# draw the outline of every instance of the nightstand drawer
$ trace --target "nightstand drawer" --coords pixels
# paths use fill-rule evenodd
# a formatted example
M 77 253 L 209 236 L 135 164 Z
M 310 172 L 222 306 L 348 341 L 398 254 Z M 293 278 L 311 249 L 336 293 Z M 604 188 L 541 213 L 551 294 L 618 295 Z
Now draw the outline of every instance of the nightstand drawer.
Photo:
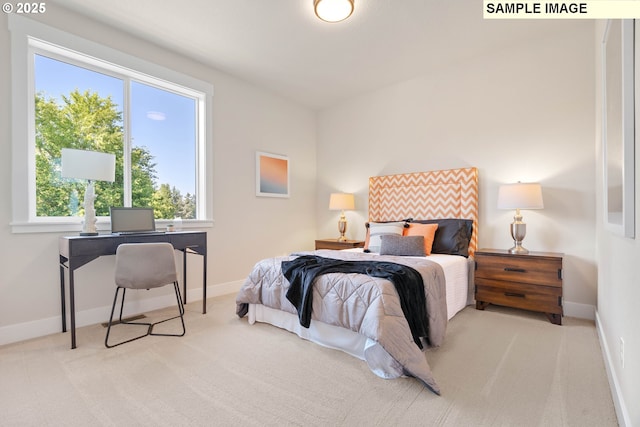
M 340 250 L 355 248 L 360 248 L 364 247 L 364 241 L 354 240 L 347 240 L 341 241 L 337 239 L 319 239 L 315 241 L 315 250 L 323 249 Z
M 477 268 L 475 272 L 475 278 L 485 278 L 515 282 L 547 286 L 558 287 L 562 287 L 562 258 L 519 257 L 515 256 L 508 257 L 476 254 L 476 262 Z
M 562 264 L 563 254 L 552 252 L 531 252 L 527 254 L 512 254 L 504 250 L 492 249 L 481 249 L 475 253 L 476 268 L 475 273 L 475 289 L 476 309 L 483 310 L 490 304 L 494 304 L 535 311 L 544 312 L 552 323 L 562 325 Z
M 487 279 L 476 278 L 476 293 L 475 298 L 479 301 L 518 308 L 545 312 L 550 313 L 562 314 L 562 288 L 541 286 Z

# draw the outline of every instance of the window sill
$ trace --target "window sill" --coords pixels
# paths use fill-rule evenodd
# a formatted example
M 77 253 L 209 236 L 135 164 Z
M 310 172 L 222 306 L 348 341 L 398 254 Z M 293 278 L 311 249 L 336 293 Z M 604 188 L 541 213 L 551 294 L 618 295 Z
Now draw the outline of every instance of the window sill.
M 80 221 L 68 221 L 42 220 L 44 221 L 24 222 L 13 222 L 10 224 L 12 233 L 16 234 L 29 233 L 78 233 L 82 230 L 82 225 Z M 181 230 L 194 230 L 206 228 L 213 228 L 215 221 L 211 220 L 182 220 Z M 110 233 L 110 221 L 99 221 L 95 224 L 99 233 Z M 157 230 L 165 230 L 168 225 L 173 222 L 169 220 L 156 220 L 156 226 Z

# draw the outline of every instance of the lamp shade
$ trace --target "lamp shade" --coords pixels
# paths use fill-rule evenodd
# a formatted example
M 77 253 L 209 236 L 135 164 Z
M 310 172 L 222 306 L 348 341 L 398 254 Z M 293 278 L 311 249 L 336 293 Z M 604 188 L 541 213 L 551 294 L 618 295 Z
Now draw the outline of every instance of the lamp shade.
M 317 16 L 322 20 L 328 22 L 339 22 L 349 17 L 352 13 L 354 9 L 354 0 L 314 0 L 314 10 Z
M 544 208 L 541 185 L 537 183 L 519 183 L 502 185 L 499 188 L 497 208 L 501 209 L 542 209 Z
M 62 148 L 61 173 L 62 177 L 84 179 L 95 181 L 106 181 L 113 182 L 115 178 L 115 154 L 91 151 Z
M 329 210 L 352 210 L 355 208 L 355 204 L 354 195 L 347 193 L 332 193 L 330 196 Z

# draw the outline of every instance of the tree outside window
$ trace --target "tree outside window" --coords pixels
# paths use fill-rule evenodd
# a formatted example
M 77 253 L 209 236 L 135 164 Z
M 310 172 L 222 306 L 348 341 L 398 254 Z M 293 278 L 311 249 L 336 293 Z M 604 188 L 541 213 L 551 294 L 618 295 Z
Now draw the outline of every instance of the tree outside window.
M 35 55 L 35 154 L 36 176 L 36 217 L 84 216 L 82 201 L 86 183 L 60 177 L 61 148 L 71 148 L 116 154 L 116 182 L 96 182 L 95 215 L 108 216 L 110 206 L 152 206 L 158 219 L 197 219 L 196 195 L 196 131 L 197 101 L 191 97 L 126 78 L 119 78 L 42 55 Z M 125 110 L 130 115 L 125 121 Z M 131 143 L 125 143 L 128 134 Z M 125 130 L 125 123 L 131 126 Z

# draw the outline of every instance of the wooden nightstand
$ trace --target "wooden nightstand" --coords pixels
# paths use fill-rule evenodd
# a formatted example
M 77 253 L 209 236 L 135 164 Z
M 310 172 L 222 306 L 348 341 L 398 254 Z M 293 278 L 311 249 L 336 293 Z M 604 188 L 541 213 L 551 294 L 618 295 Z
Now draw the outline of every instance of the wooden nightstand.
M 354 240 L 338 241 L 338 239 L 319 239 L 315 241 L 315 249 L 329 249 L 340 250 L 354 248 L 363 248 L 365 241 Z
M 562 305 L 562 266 L 563 254 L 548 252 L 533 252 L 523 255 L 510 254 L 507 250 L 481 249 L 475 253 L 475 289 L 476 309 L 483 310 L 488 304 L 493 304 L 535 311 L 544 312 L 552 323 L 560 325 L 562 321 L 563 310 Z

